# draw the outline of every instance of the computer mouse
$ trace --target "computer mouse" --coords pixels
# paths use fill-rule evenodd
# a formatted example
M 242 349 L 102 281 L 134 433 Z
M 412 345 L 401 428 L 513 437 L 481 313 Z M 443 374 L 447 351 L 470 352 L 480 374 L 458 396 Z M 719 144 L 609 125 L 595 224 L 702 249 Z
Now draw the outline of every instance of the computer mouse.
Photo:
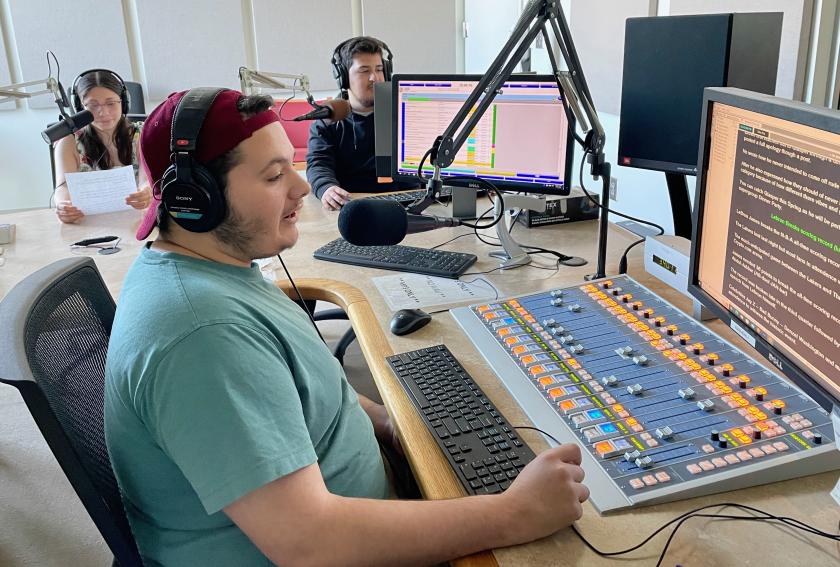
M 401 336 L 411 333 L 423 327 L 431 321 L 431 315 L 419 309 L 403 309 L 395 312 L 390 322 L 390 331 L 395 335 Z

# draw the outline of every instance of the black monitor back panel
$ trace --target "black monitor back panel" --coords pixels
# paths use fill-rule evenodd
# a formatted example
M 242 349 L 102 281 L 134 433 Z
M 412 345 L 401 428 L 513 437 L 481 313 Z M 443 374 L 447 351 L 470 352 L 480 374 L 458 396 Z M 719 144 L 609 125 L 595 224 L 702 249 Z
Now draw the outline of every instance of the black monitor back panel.
M 618 153 L 618 165 L 696 175 L 703 88 L 710 86 L 731 86 L 774 95 L 781 37 L 782 13 L 745 13 L 633 18 L 627 20 L 626 26 Z
M 375 164 L 377 177 L 391 177 L 392 131 L 392 98 L 391 87 L 392 83 L 388 81 L 374 84 L 374 102 Z

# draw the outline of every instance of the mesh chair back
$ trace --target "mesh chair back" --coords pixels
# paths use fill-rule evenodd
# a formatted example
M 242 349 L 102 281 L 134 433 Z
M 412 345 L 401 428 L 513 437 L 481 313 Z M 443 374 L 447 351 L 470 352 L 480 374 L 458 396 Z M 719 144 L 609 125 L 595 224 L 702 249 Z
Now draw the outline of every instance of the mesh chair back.
M 0 341 L 0 380 L 17 387 L 56 458 L 114 554 L 117 562 L 123 566 L 142 564 L 122 506 L 119 490 L 111 467 L 104 436 L 104 371 L 109 338 L 116 306 L 91 258 L 73 258 L 57 262 L 31 275 L 15 287 L 0 303 L 0 328 L 5 329 Z

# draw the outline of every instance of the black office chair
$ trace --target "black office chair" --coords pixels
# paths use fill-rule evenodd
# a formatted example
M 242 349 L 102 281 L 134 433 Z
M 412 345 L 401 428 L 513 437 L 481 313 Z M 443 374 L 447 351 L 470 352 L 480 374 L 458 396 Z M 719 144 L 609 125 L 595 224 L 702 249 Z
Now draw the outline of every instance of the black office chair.
M 105 361 L 115 310 L 115 304 L 91 258 L 72 258 L 56 262 L 32 274 L 12 289 L 0 304 L 0 381 L 18 389 L 52 452 L 114 555 L 114 565 L 122 567 L 143 566 L 123 508 L 117 483 L 111 467 L 104 436 L 104 395 Z
M 345 333 L 336 344 L 333 353 L 343 367 L 345 354 L 348 347 L 357 338 L 353 329 L 351 326 Z M 313 314 L 314 321 L 327 320 L 348 320 L 348 315 L 344 310 L 339 308 L 325 310 L 318 312 L 314 312 L 314 300 L 310 309 Z
M 144 97 L 142 85 L 139 83 L 126 81 L 125 83 L 127 92 L 129 97 L 129 106 L 128 115 L 145 115 L 146 113 Z

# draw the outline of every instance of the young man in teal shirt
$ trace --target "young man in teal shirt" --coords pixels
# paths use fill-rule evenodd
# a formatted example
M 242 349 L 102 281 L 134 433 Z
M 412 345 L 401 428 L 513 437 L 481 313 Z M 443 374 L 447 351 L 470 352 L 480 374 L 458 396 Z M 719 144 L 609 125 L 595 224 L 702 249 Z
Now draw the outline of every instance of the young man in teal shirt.
M 105 422 L 108 448 L 132 529 L 145 562 L 154 565 L 362 565 L 431 564 L 492 547 L 516 544 L 545 536 L 577 519 L 589 491 L 581 484 L 580 449 L 569 444 L 545 452 L 526 468 L 505 494 L 435 502 L 386 500 L 389 489 L 377 441 L 390 443 L 394 432 L 385 408 L 356 394 L 303 311 L 263 278 L 252 260 L 274 255 L 294 245 L 298 238 L 297 215 L 310 188 L 291 167 L 292 148 L 267 99 L 223 90 L 213 101 L 199 133 L 194 159 L 204 165 L 219 185 L 227 207 L 223 221 L 208 232 L 192 232 L 175 223 L 163 207 L 152 206 L 137 236 L 145 240 L 157 222 L 161 234 L 146 246 L 126 277 L 114 322 L 107 363 Z M 170 161 L 173 116 L 184 93 L 176 93 L 150 114 L 143 131 L 141 145 L 148 176 L 156 192 Z

